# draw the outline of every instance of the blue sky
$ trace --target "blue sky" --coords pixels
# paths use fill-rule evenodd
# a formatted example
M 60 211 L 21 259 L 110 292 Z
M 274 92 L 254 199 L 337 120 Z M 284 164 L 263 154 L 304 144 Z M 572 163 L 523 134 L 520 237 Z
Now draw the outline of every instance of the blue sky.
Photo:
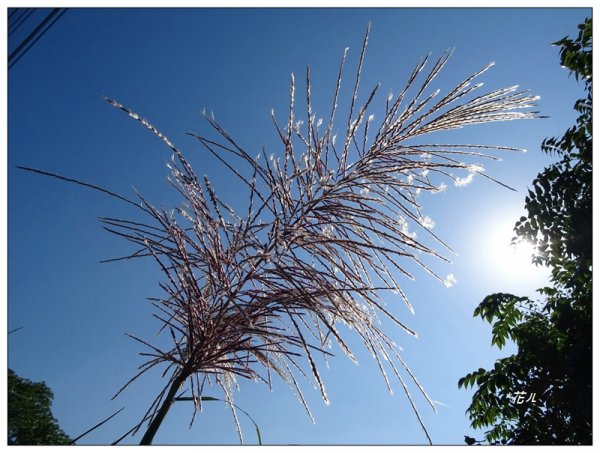
M 397 93 L 421 56 L 455 47 L 454 56 L 433 86 L 447 89 L 490 62 L 497 64 L 481 78 L 488 90 L 517 84 L 540 96 L 539 111 L 550 118 L 474 126 L 446 134 L 442 139 L 458 143 L 482 143 L 527 148 L 527 153 L 505 153 L 502 161 L 486 165 L 487 173 L 516 189 L 514 193 L 478 176 L 467 187 L 457 188 L 449 181 L 446 193 L 422 196 L 423 211 L 437 223 L 433 230 L 459 253 L 451 256 L 453 265 L 428 261 L 442 276 L 452 273 L 458 282 L 449 289 L 422 271 L 403 287 L 417 312 L 412 316 L 398 300 L 387 301 L 419 335 L 418 341 L 389 326 L 389 332 L 404 349 L 404 358 L 433 399 L 441 403 L 436 414 L 417 396 L 417 404 L 435 444 L 462 444 L 465 433 L 477 437 L 465 415 L 471 392 L 457 389 L 457 379 L 511 351 L 492 350 L 490 326 L 470 315 L 485 295 L 500 291 L 531 296 L 544 282 L 545 274 L 511 260 L 509 245 L 513 223 L 521 216 L 528 185 L 549 160 L 538 148 L 545 136 L 561 135 L 574 121 L 573 105 L 583 88 L 559 66 L 558 49 L 549 44 L 577 31 L 577 25 L 592 14 L 589 8 L 466 9 L 88 9 L 71 9 L 8 74 L 8 330 L 24 326 L 8 340 L 8 365 L 24 378 L 46 382 L 55 393 L 53 411 L 65 431 L 74 437 L 124 405 L 124 412 L 84 440 L 93 444 L 111 443 L 140 418 L 162 385 L 156 374 L 143 378 L 114 400 L 110 398 L 132 376 L 141 362 L 139 346 L 122 334 L 126 332 L 152 339 L 157 329 L 147 297 L 160 296 L 159 274 L 152 261 L 102 264 L 98 261 L 127 254 L 129 245 L 101 229 L 98 216 L 130 218 L 130 208 L 103 195 L 15 169 L 16 164 L 35 167 L 88 181 L 130 196 L 134 187 L 159 205 L 176 202 L 166 184 L 168 149 L 148 132 L 103 101 L 103 95 L 117 99 L 150 120 L 189 156 L 198 173 L 210 175 L 216 189 L 235 202 L 236 190 L 229 177 L 185 132 L 207 133 L 201 110 L 213 111 L 218 121 L 245 147 L 279 152 L 270 119 L 271 108 L 285 116 L 291 71 L 301 80 L 307 64 L 311 67 L 316 114 L 327 115 L 340 57 L 350 47 L 345 89 L 350 85 L 367 23 L 372 24 L 364 71 L 362 100 L 374 84 L 381 81 L 380 106 L 389 91 Z M 338 353 L 323 374 L 332 405 L 323 404 L 316 389 L 305 392 L 317 423 L 313 425 L 292 393 L 279 381 L 271 392 L 262 384 L 242 383 L 235 402 L 257 421 L 266 444 L 421 444 L 426 441 L 399 385 L 390 396 L 373 360 L 357 345 L 359 367 Z M 192 429 L 187 429 L 192 409 L 181 403 L 170 412 L 154 442 L 159 443 L 238 444 L 237 435 L 228 409 L 222 403 L 207 403 Z M 242 414 L 241 421 L 247 443 L 256 442 L 252 426 Z M 24 37 L 13 35 L 8 49 Z

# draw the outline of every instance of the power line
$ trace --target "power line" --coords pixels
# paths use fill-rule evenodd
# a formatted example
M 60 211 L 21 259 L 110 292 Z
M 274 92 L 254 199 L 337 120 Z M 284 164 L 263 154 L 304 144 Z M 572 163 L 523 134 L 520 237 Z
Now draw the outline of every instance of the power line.
M 20 13 L 22 9 L 20 8 L 11 8 L 10 12 L 8 14 L 8 19 L 11 19 L 13 15 L 19 12 Z
M 31 15 L 35 10 L 35 8 L 30 8 L 28 9 L 24 9 L 24 13 L 18 18 L 15 18 L 11 24 L 9 20 L 8 31 L 8 36 L 9 36 L 21 26 Z
M 13 22 L 18 20 L 30 9 L 28 8 L 18 8 L 14 10 L 13 11 L 14 17 L 13 19 L 11 15 L 9 18 L 9 22 L 11 18 L 13 21 Z M 9 24 L 9 29 L 10 27 L 10 22 Z
M 62 16 L 67 10 L 67 8 L 54 8 L 23 41 L 19 45 L 18 47 L 9 54 L 8 61 L 8 70 L 27 53 L 31 48 Z
M 34 44 L 28 44 L 33 40 L 35 40 L 38 35 L 44 28 L 49 21 L 55 16 L 59 13 L 60 9 L 55 7 L 38 25 L 9 55 L 8 60 L 9 64 L 9 68 L 14 64 L 14 60 L 17 56 L 21 56 Z M 23 50 L 22 54 L 19 53 Z

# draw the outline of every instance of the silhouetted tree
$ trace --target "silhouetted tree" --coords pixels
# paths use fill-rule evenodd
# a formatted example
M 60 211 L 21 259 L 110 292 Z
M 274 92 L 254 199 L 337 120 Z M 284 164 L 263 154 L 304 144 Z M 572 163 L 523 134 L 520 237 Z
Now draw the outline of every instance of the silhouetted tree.
M 51 389 L 43 382 L 39 383 L 32 382 L 17 375 L 13 370 L 8 369 L 8 445 L 71 445 L 71 440 L 60 428 L 51 411 L 53 396 Z

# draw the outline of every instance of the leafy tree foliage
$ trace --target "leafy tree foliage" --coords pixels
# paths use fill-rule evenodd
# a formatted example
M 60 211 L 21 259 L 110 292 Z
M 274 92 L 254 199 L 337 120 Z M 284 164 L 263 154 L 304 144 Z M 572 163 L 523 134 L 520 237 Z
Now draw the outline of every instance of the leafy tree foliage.
M 592 260 L 591 238 L 592 234 L 592 50 L 592 22 L 589 20 L 579 26 L 580 32 L 576 41 L 565 38 L 554 44 L 561 45 L 561 65 L 571 70 L 577 80 L 583 80 L 587 96 L 577 101 L 574 108 L 580 114 L 575 123 L 560 139 L 555 137 L 544 140 L 542 150 L 549 154 L 555 154 L 560 158 L 556 163 L 546 168 L 533 182 L 533 188 L 526 200 L 527 217 L 522 217 L 514 229 L 518 235 L 537 244 L 540 253 L 536 259 L 537 263 L 551 266 L 553 281 L 567 286 L 577 284 L 572 279 L 589 271 Z
M 51 412 L 51 406 L 53 395 L 52 390 L 43 383 L 34 383 L 17 375 L 13 370 L 8 369 L 8 445 L 68 445 L 72 443 L 71 439 L 61 430 Z
M 574 108 L 579 114 L 575 124 L 561 137 L 548 138 L 541 143 L 543 152 L 557 155 L 557 161 L 542 171 L 535 180 L 526 200 L 527 217 L 522 217 L 515 226 L 516 237 L 512 241 L 529 240 L 538 246 L 534 263 L 551 267 L 551 286 L 537 290 L 546 299 L 538 301 L 503 293 L 488 295 L 473 313 L 492 324 L 492 344 L 502 348 L 509 339 L 518 347 L 517 353 L 497 361 L 491 370 L 479 369 L 458 380 L 459 387 L 478 387 L 467 411 L 474 429 L 489 427 L 484 439 L 491 444 L 591 444 L 592 438 L 592 20 L 588 19 L 578 26 L 579 36 L 574 40 L 567 37 L 553 44 L 560 46 L 561 65 L 570 70 L 577 80 L 583 81 L 587 97 L 577 100 Z

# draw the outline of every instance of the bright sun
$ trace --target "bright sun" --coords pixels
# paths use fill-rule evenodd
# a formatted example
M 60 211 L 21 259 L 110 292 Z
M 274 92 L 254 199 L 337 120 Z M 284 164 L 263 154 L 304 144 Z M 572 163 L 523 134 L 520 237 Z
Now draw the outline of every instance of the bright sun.
M 495 226 L 487 230 L 486 239 L 480 246 L 480 252 L 485 258 L 486 263 L 488 263 L 492 276 L 499 277 L 516 282 L 521 281 L 523 282 L 537 280 L 542 277 L 544 280 L 547 275 L 547 269 L 536 266 L 531 262 L 535 249 L 534 245 L 527 241 L 522 241 L 515 245 L 511 245 L 511 241 L 514 236 L 513 228 L 515 223 L 511 221 L 501 222 L 495 223 Z
M 531 262 L 535 249 L 533 244 L 528 241 L 522 241 L 515 245 L 510 245 L 510 239 L 506 241 L 499 241 L 492 245 L 493 249 L 492 254 L 493 254 L 496 266 L 500 267 L 504 270 L 502 271 L 519 274 L 528 273 L 536 267 Z

